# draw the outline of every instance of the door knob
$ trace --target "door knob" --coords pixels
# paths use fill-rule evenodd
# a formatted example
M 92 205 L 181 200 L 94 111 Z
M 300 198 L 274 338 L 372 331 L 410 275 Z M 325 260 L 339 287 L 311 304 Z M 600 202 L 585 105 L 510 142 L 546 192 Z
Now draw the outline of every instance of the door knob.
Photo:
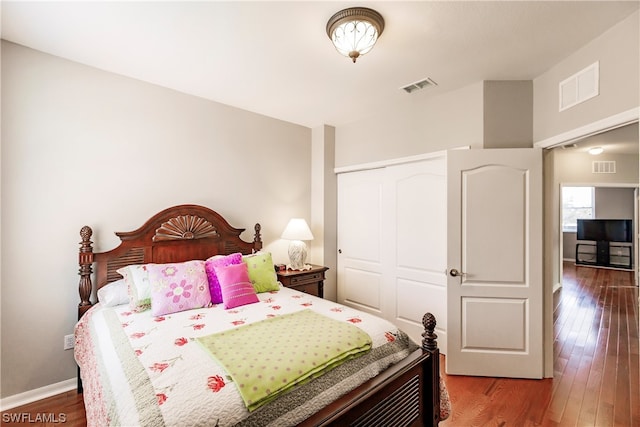
M 457 269 L 451 269 L 449 272 L 450 275 L 454 277 L 463 276 L 464 276 L 467 274 L 463 272 L 459 272 Z

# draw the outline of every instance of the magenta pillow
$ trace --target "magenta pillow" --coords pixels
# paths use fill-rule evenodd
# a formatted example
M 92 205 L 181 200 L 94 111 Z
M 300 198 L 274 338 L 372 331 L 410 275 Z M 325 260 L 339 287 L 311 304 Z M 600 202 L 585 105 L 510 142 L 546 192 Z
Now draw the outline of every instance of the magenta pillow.
M 157 316 L 208 306 L 211 301 L 207 276 L 205 270 L 205 261 L 198 260 L 180 263 L 158 264 L 152 264 L 147 266 L 151 295 L 151 305 L 152 315 Z
M 242 263 L 225 266 L 215 267 L 216 274 L 220 285 L 225 309 L 228 309 L 248 304 L 255 303 L 259 301 L 255 290 L 250 281 L 246 264 Z
M 215 267 L 219 267 L 238 264 L 242 263 L 242 253 L 235 253 L 228 255 L 216 255 L 206 260 L 205 264 L 205 268 L 207 276 L 211 298 L 211 302 L 215 304 L 223 303 L 223 299 L 219 282 L 215 269 Z

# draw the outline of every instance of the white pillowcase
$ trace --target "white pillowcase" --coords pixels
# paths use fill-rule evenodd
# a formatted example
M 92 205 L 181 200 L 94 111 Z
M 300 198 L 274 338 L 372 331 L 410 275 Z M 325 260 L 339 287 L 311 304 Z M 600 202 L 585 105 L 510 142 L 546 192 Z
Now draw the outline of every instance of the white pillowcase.
M 129 304 L 132 310 L 136 312 L 141 312 L 151 308 L 151 291 L 147 269 L 148 264 L 143 264 L 139 265 L 135 264 L 123 267 L 117 270 L 118 273 L 122 275 L 127 286 L 127 290 L 129 297 Z
M 102 287 L 97 291 L 98 300 L 103 306 L 111 307 L 125 304 L 129 304 L 130 299 L 127 290 L 127 285 L 124 279 L 121 279 L 114 282 L 112 282 Z

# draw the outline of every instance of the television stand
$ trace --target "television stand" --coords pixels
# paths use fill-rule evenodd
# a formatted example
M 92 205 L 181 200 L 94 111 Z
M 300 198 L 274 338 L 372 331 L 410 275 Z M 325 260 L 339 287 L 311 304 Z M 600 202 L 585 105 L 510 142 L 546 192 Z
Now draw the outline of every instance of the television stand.
M 610 262 L 610 249 L 608 241 L 598 241 L 596 244 L 597 254 L 596 261 L 597 265 L 608 266 Z
M 613 268 L 618 268 L 628 270 L 632 269 L 632 245 L 619 244 L 606 241 L 600 241 L 593 243 L 576 243 L 576 265 L 582 265 L 595 266 Z

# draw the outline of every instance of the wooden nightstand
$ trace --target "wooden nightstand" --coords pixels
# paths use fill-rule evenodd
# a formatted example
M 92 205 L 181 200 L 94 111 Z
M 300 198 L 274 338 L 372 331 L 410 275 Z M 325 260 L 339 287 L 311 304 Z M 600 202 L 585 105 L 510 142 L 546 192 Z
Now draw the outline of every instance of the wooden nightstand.
M 313 265 L 311 269 L 302 271 L 294 270 L 289 270 L 277 272 L 278 279 L 285 287 L 289 287 L 297 290 L 303 292 L 323 298 L 323 288 L 325 276 L 325 271 L 327 271 L 328 267 Z

